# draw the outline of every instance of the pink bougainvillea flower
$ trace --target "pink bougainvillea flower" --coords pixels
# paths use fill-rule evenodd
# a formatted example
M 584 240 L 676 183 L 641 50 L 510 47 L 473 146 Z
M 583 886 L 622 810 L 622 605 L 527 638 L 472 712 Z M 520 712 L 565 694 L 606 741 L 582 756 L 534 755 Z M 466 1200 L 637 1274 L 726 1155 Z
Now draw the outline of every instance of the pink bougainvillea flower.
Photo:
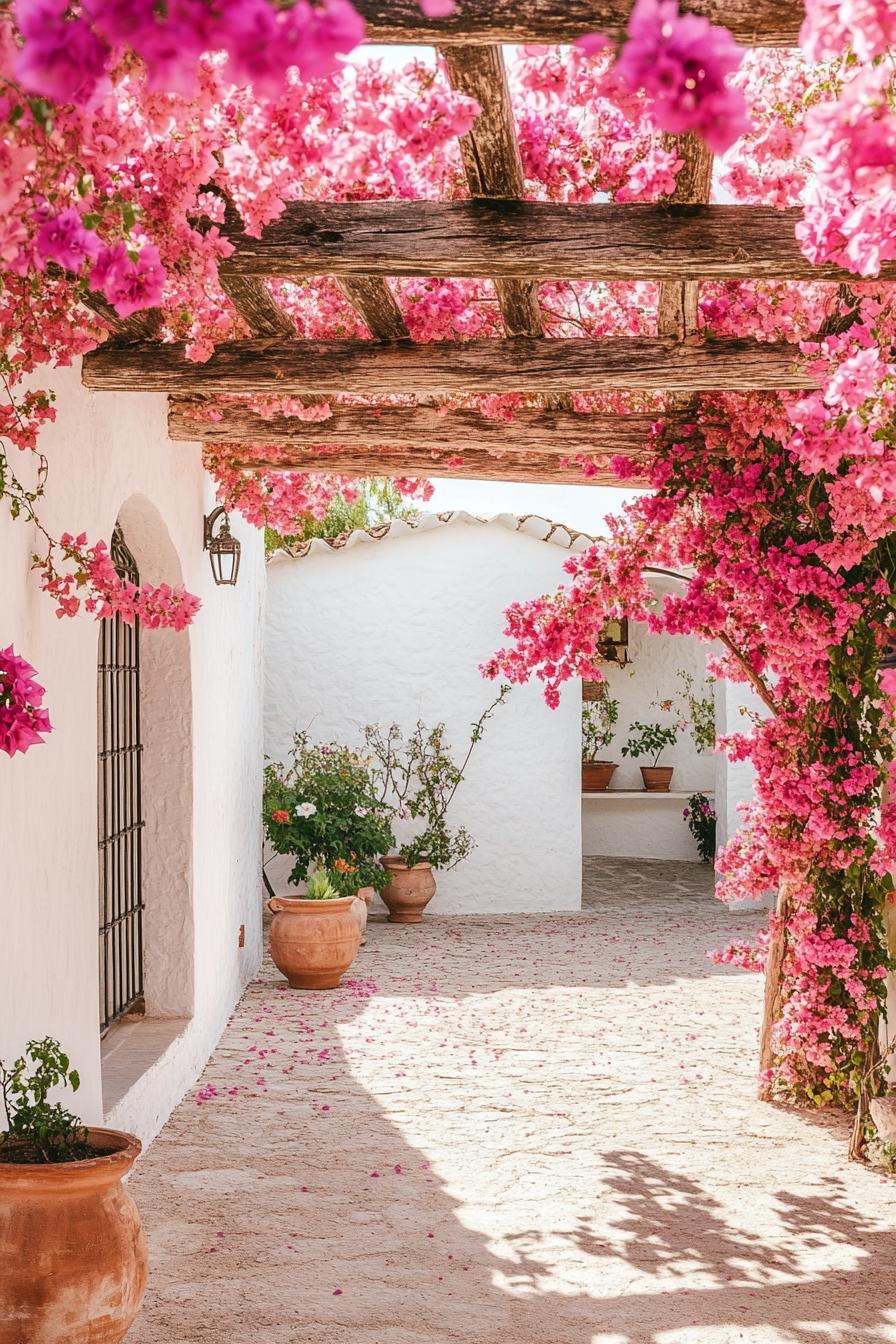
M 38 231 L 35 241 L 36 252 L 43 262 L 54 262 L 67 271 L 78 272 L 86 260 L 96 257 L 103 245 L 94 232 L 85 228 L 79 213 L 74 207 L 69 207 L 59 213 L 45 220 Z
M 593 56 L 607 49 L 612 43 L 609 37 L 599 32 L 594 32 L 583 35 L 577 39 L 574 45 L 587 56 Z
M 52 730 L 48 712 L 43 706 L 44 687 L 34 680 L 35 669 L 27 661 L 16 654 L 12 645 L 0 651 L 0 749 L 10 756 L 19 752 L 24 754 L 31 746 L 42 743 L 43 737 Z
M 896 701 L 896 668 L 886 668 L 880 674 L 879 680 L 881 688 L 887 695 Z
M 744 54 L 726 29 L 711 24 L 705 17 L 679 13 L 677 0 L 637 0 L 628 22 L 627 37 L 613 71 L 614 78 L 630 91 L 643 90 L 649 97 L 651 114 L 661 130 L 677 134 L 696 131 L 716 153 L 723 153 L 749 127 L 743 93 L 726 85 L 726 77 L 738 70 Z
M 90 281 L 93 288 L 101 291 L 113 306 L 120 317 L 127 317 L 138 311 L 156 305 L 161 301 L 166 272 L 160 261 L 158 248 L 151 244 L 145 245 L 139 253 L 133 254 L 124 242 L 120 242 L 102 252 L 91 272 Z
M 17 0 L 15 14 L 24 43 L 15 60 L 15 76 L 27 91 L 59 103 L 83 103 L 89 100 L 104 74 L 108 49 L 83 18 L 66 18 L 68 8 L 66 0 Z
M 442 18 L 447 17 L 456 12 L 457 6 L 455 0 L 420 0 L 420 7 L 424 15 L 429 18 Z

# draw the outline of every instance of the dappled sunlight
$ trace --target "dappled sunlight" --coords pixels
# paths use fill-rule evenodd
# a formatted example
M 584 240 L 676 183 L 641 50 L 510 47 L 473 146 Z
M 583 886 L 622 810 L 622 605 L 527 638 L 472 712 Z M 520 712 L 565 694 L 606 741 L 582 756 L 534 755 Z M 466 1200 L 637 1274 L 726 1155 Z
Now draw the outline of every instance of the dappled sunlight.
M 721 932 L 744 932 L 761 914 L 731 915 L 705 892 L 655 893 L 648 883 L 638 891 L 601 892 L 582 915 L 439 918 L 404 928 L 373 920 L 367 944 L 339 990 L 326 994 L 291 992 L 270 967 L 245 998 L 194 1095 L 182 1104 L 135 1176 L 134 1188 L 148 1223 L 154 1276 L 146 1308 L 128 1344 L 168 1344 L 173 1339 L 301 1344 L 319 1337 L 335 1344 L 728 1344 L 896 1343 L 896 1318 L 880 1307 L 882 1286 L 896 1267 L 896 1223 L 891 1186 L 865 1168 L 842 1166 L 843 1123 L 758 1103 L 751 1071 L 761 978 L 711 966 L 704 953 Z

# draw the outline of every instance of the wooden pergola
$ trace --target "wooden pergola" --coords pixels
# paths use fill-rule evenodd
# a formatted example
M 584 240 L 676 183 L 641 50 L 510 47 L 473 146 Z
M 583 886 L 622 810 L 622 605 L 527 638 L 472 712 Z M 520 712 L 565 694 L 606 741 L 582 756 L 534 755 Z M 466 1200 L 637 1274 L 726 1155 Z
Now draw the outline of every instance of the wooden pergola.
M 450 19 L 426 19 L 415 0 L 358 0 L 371 43 L 429 43 L 441 51 L 452 87 L 478 100 L 483 112 L 460 142 L 470 201 L 295 202 L 255 240 L 247 236 L 229 205 L 224 226 L 235 251 L 220 267 L 220 282 L 252 335 L 220 346 L 205 364 L 187 361 L 183 347 L 158 341 L 158 314 L 113 321 L 113 339 L 83 359 L 83 383 L 93 389 L 166 391 L 170 396 L 169 433 L 176 440 L 235 445 L 234 464 L 253 470 L 340 471 L 354 476 L 444 474 L 461 453 L 465 478 L 587 483 L 574 458 L 637 454 L 655 416 L 583 414 L 573 410 L 572 394 L 616 390 L 668 394 L 673 414 L 699 392 L 803 389 L 814 386 L 791 346 L 740 339 L 703 339 L 696 322 L 700 282 L 715 280 L 847 280 L 850 275 L 833 266 L 811 266 L 793 237 L 799 211 L 709 204 L 713 156 L 693 135 L 670 142 L 684 161 L 673 196 L 660 205 L 567 205 L 527 201 L 501 43 L 569 43 L 584 32 L 625 26 L 633 0 L 462 0 Z M 546 336 L 537 294 L 540 281 L 659 281 L 658 333 L 655 339 L 563 339 Z M 494 283 L 505 331 L 504 339 L 414 344 L 388 280 L 408 277 L 488 277 Z M 333 276 L 373 337 L 364 341 L 298 340 L 292 319 L 275 303 L 267 280 Z M 692 0 L 688 8 L 728 27 L 743 44 L 756 47 L 795 46 L 802 17 L 801 0 Z M 310 403 L 348 394 L 353 397 L 414 396 L 415 405 L 334 404 L 331 419 L 317 422 L 282 416 L 268 420 L 226 400 L 214 424 L 196 421 L 204 403 L 254 394 L 301 397 Z M 471 409 L 439 410 L 447 397 L 510 392 L 526 394 L 530 405 L 507 424 Z M 592 485 L 614 482 L 609 466 L 589 478 Z M 885 263 L 882 278 L 896 278 L 896 263 Z M 280 450 L 259 461 L 257 446 Z M 254 445 L 242 461 L 238 445 Z

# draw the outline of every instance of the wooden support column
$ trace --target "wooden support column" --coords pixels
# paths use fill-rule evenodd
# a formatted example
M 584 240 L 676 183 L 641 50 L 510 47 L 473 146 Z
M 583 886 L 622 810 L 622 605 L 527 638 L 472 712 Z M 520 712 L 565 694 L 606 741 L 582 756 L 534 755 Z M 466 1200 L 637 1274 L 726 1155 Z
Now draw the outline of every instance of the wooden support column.
M 666 146 L 685 161 L 677 177 L 675 191 L 668 199 L 669 204 L 706 204 L 710 201 L 713 161 L 713 155 L 702 139 L 692 133 L 681 137 L 669 136 L 664 138 Z M 658 316 L 658 335 L 683 340 L 697 331 L 699 278 L 679 282 L 662 282 L 660 289 Z
M 409 340 L 410 334 L 397 302 L 386 280 L 375 276 L 354 276 L 337 279 L 337 283 L 347 299 L 363 319 L 374 339 L 382 341 Z
M 500 46 L 446 47 L 441 51 L 452 87 L 477 101 L 482 110 L 470 132 L 460 138 L 460 147 L 469 189 L 473 198 L 522 198 L 524 193 L 523 167 L 514 125 L 507 75 Z M 505 328 L 508 336 L 538 336 L 543 332 L 535 282 L 518 279 L 502 279 L 495 282 Z

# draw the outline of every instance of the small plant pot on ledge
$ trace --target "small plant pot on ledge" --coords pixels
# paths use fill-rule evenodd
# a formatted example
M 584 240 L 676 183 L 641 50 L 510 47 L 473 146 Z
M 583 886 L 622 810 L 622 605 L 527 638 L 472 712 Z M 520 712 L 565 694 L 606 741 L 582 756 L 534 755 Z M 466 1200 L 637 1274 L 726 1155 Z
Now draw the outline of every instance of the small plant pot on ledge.
M 361 932 L 355 909 L 356 896 L 317 900 L 274 896 L 267 905 L 275 917 L 271 926 L 270 939 L 271 956 L 279 970 L 284 974 L 292 988 L 318 990 L 334 988 L 339 985 L 343 974 L 353 962 L 360 946 Z
M 671 780 L 673 775 L 674 767 L 662 766 L 640 766 L 645 791 L 654 792 L 669 792 Z
M 582 760 L 582 792 L 589 792 L 607 791 L 612 777 L 618 766 L 614 762 L 600 761 Z
M 388 920 L 393 923 L 412 924 L 422 922 L 424 910 L 436 892 L 436 882 L 432 867 L 429 863 L 419 863 L 409 867 L 396 857 L 386 856 L 381 860 L 389 875 L 389 884 L 383 889 L 381 896 L 389 911 Z
M 138 1210 L 121 1183 L 142 1149 L 135 1136 L 112 1130 L 90 1127 L 87 1140 L 98 1155 L 77 1161 L 46 1163 L 0 1161 L 0 1343 L 13 1344 L 120 1344 L 137 1316 L 146 1286 L 147 1252 Z

